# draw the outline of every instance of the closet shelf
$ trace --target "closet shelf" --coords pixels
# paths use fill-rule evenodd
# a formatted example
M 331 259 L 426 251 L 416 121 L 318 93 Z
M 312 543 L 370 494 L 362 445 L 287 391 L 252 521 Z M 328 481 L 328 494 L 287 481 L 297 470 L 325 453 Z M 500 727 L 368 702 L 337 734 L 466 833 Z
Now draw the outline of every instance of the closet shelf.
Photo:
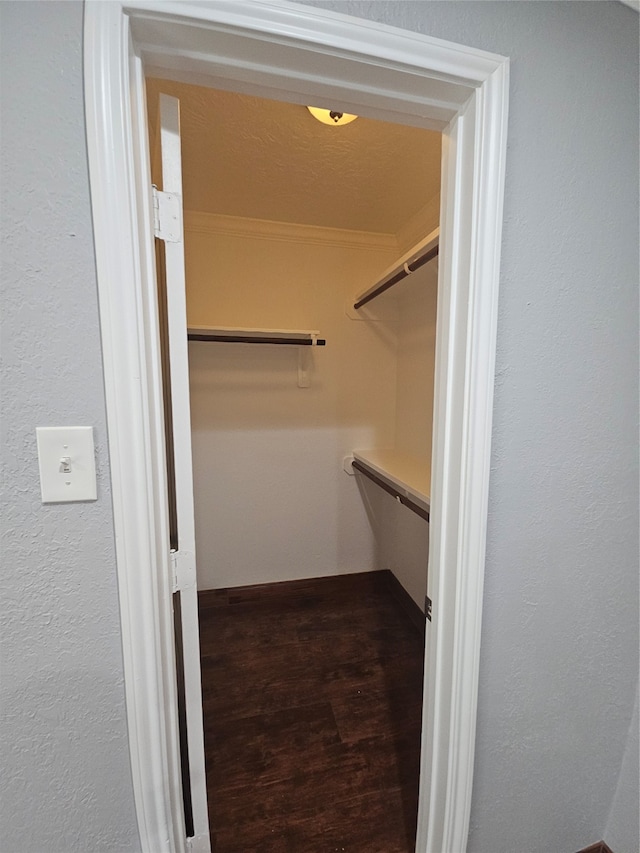
M 395 497 L 404 505 L 428 521 L 430 512 L 430 467 L 427 460 L 395 450 L 358 450 L 353 452 L 352 467 L 366 476 Z
M 302 346 L 326 346 L 326 340 L 319 337 L 319 331 L 242 328 L 230 327 L 211 327 L 199 326 L 188 328 L 188 341 L 201 341 L 234 343 Z
M 384 273 L 382 277 L 372 286 L 355 297 L 354 306 L 356 310 L 361 308 L 375 298 L 385 292 L 398 283 L 439 255 L 439 227 L 421 241 L 409 252 Z

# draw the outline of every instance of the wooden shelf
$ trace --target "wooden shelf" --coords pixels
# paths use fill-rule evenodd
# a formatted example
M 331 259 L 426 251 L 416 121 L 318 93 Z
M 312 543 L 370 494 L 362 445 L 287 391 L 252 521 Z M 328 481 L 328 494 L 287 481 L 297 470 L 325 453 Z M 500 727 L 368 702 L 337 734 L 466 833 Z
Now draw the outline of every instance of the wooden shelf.
M 319 331 L 299 330 L 264 329 L 249 328 L 197 326 L 188 328 L 188 340 L 193 341 L 203 341 L 231 343 L 265 344 L 299 346 L 322 346 L 326 345 L 326 340 L 319 337 Z
M 392 449 L 353 451 L 354 463 L 358 463 L 361 468 L 354 464 L 355 468 L 375 480 L 380 480 L 379 484 L 406 505 L 428 520 L 430 509 L 430 464 L 428 460 Z

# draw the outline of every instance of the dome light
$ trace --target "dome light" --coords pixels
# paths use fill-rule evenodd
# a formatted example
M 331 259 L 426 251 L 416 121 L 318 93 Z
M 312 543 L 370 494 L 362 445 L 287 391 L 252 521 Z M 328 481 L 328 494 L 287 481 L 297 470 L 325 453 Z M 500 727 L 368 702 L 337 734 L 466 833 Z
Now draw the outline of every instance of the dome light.
M 322 123 L 329 125 L 338 126 L 345 125 L 355 120 L 358 116 L 333 110 L 308 106 L 307 108 L 314 117 L 315 118 Z

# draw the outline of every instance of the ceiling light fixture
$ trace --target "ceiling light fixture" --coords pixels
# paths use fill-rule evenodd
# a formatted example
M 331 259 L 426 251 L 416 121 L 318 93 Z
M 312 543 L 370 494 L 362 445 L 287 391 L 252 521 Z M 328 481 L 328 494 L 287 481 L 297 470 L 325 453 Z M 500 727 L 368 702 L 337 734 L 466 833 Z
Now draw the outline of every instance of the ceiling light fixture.
M 341 125 L 345 125 L 355 120 L 358 116 L 333 110 L 308 106 L 307 108 L 314 117 L 315 118 L 322 123 L 336 126 Z

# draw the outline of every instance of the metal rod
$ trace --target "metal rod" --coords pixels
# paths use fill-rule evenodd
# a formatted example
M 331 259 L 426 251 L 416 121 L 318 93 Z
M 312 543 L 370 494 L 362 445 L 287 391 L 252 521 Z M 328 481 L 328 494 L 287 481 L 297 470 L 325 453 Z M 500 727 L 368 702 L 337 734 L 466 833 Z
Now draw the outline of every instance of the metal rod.
M 245 335 L 224 335 L 212 333 L 188 332 L 188 340 L 193 341 L 207 341 L 233 343 L 264 344 L 303 346 L 326 346 L 326 339 L 306 339 L 283 337 L 273 337 L 269 338 Z
M 414 512 L 426 521 L 430 520 L 429 512 L 372 472 L 356 459 L 354 459 L 351 466 L 370 479 L 377 485 L 400 501 L 403 505 Z
M 376 288 L 359 299 L 354 305 L 354 309 L 359 309 L 378 296 L 436 257 L 439 253 L 439 245 L 436 245 L 423 255 L 419 256 L 410 263 L 405 265 L 397 272 L 393 274 L 387 279 L 381 282 Z

